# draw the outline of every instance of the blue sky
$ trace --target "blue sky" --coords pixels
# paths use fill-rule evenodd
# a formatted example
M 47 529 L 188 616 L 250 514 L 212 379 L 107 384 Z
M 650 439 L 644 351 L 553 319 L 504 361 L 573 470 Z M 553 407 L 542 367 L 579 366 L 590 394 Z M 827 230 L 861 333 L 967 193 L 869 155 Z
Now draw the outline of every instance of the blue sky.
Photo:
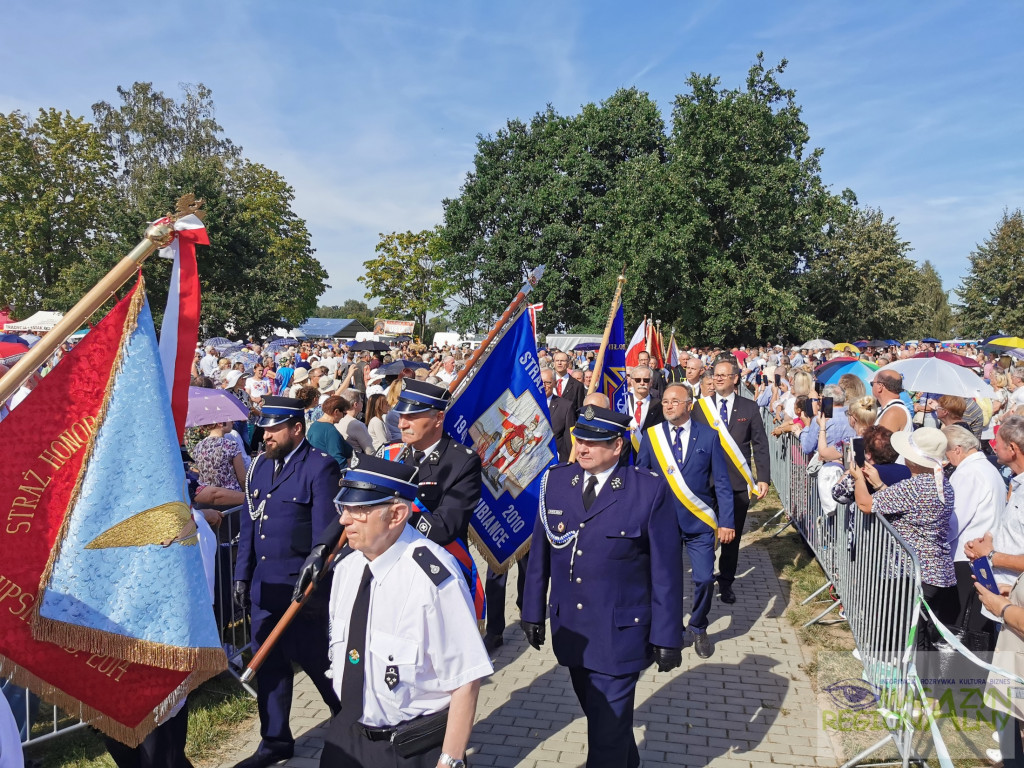
M 824 147 L 823 177 L 835 192 L 851 187 L 861 201 L 896 219 L 917 260 L 931 259 L 951 290 L 966 272 L 968 255 L 990 232 L 1006 208 L 1024 207 L 1024 4 L 952 2 L 600 2 L 592 0 L 504 3 L 452 0 L 442 3 L 386 2 L 216 2 L 190 6 L 109 1 L 104 3 L 60 2 L 23 3 L 7 7 L 0 37 L 0 112 L 56 107 L 87 116 L 94 101 L 116 99 L 116 86 L 144 80 L 173 96 L 182 82 L 203 83 L 212 89 L 220 123 L 248 157 L 280 171 L 296 190 L 295 211 L 307 220 L 317 254 L 331 276 L 322 304 L 362 297 L 361 263 L 372 256 L 380 232 L 428 228 L 441 221 L 443 198 L 456 196 L 473 159 L 477 134 L 491 134 L 512 117 L 528 118 L 549 103 L 565 115 L 631 85 L 650 93 L 667 117 L 690 72 L 715 75 L 728 87 L 739 86 L 759 50 L 770 64 L 789 59 L 783 85 L 795 89 L 815 146 Z

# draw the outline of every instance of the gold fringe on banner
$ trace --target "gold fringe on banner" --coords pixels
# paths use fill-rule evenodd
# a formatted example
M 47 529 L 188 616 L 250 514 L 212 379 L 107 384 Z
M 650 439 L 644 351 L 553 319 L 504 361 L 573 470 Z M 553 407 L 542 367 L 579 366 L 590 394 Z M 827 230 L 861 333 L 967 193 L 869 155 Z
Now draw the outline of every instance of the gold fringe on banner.
M 128 340 L 137 327 L 138 318 L 145 301 L 145 282 L 140 274 L 124 323 L 120 345 L 109 372 L 101 407 L 96 415 L 96 424 L 85 447 L 81 469 L 67 506 L 55 543 L 41 577 L 30 623 L 35 640 L 58 644 L 63 647 L 111 656 L 135 663 L 178 671 L 216 674 L 227 668 L 227 658 L 222 648 L 187 648 L 167 645 L 71 624 L 45 617 L 40 614 L 44 589 L 49 582 L 69 529 L 71 514 L 80 495 L 89 462 L 98 436 L 105 422 L 117 375 L 121 371 Z
M 120 723 L 109 716 L 71 696 L 24 668 L 0 655 L 0 673 L 17 685 L 28 689 L 46 702 L 59 708 L 129 747 L 136 747 L 160 724 L 178 702 L 210 678 L 212 674 L 197 672 L 191 674 L 137 725 L 133 727 Z

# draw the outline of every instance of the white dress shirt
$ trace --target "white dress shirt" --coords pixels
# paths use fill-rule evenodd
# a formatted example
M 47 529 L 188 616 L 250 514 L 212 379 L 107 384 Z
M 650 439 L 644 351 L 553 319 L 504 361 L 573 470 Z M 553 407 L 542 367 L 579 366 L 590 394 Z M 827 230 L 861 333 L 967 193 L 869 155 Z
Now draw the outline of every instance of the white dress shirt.
M 1005 509 L 993 534 L 993 547 L 998 552 L 1015 555 L 1024 554 L 1024 471 L 1013 478 L 1010 485 L 1011 494 L 1006 503 Z M 992 571 L 997 584 L 1013 584 L 1020 574 L 1009 569 L 996 567 Z
M 567 393 L 567 389 L 569 385 L 569 381 L 572 377 L 567 373 L 561 377 L 556 377 L 554 384 L 554 389 L 553 391 L 556 396 L 565 396 Z M 559 394 L 559 385 L 561 382 L 561 394 Z
M 590 478 L 595 476 L 597 479 L 597 483 L 595 487 L 595 496 L 599 495 L 607 480 L 617 467 L 617 465 L 614 465 L 599 473 L 595 474 L 585 471 L 584 474 L 584 481 L 581 487 L 585 490 Z
M 736 394 L 735 391 L 724 399 L 726 403 L 727 413 L 727 418 L 726 427 L 731 419 L 735 402 Z M 714 399 L 715 416 L 720 418 L 721 408 L 721 403 L 723 398 L 716 393 Z
M 353 604 L 367 561 L 373 575 L 367 624 L 362 723 L 372 727 L 389 727 L 422 715 L 437 713 L 449 705 L 451 691 L 494 672 L 481 637 L 466 582 L 454 557 L 407 525 L 394 545 L 371 562 L 358 550 L 341 561 L 333 577 L 330 607 L 330 655 L 334 691 L 341 697 L 344 668 L 348 661 L 348 633 Z M 437 587 L 413 555 L 419 548 L 426 548 L 451 574 Z M 384 680 L 388 666 L 397 667 L 399 682 L 390 690 Z
M 676 431 L 678 428 L 682 447 L 680 468 L 686 457 L 690 438 L 690 427 L 691 421 L 689 418 L 682 426 L 676 426 L 668 423 L 670 442 L 674 445 L 676 438 Z
M 954 512 L 950 520 L 949 542 L 953 551 L 954 561 L 966 562 L 968 558 L 964 552 L 964 545 L 970 540 L 982 537 L 989 531 L 994 531 L 1003 514 L 1006 503 L 1006 488 L 1001 475 L 981 451 L 976 451 L 959 463 L 949 480 L 954 492 Z
M 649 413 L 651 403 L 651 399 L 650 395 L 639 402 L 633 393 L 630 393 L 627 399 L 629 411 L 628 412 L 632 419 L 631 428 L 636 429 L 640 428 L 646 420 Z M 635 416 L 638 401 L 641 407 L 641 416 L 638 422 Z

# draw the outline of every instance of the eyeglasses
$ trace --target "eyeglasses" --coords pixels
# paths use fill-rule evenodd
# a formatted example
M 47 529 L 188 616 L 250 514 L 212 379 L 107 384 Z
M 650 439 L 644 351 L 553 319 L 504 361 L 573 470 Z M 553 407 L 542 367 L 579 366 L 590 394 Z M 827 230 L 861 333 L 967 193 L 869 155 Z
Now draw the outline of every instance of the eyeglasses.
M 726 379 L 737 374 L 729 373 L 724 374 L 716 373 L 711 378 L 718 379 Z
M 665 406 L 676 407 L 683 405 L 687 405 L 688 406 L 692 404 L 692 400 L 664 400 L 663 403 Z
M 635 377 L 634 376 L 633 381 L 637 383 L 650 383 L 651 379 L 652 378 L 639 378 Z
M 356 507 L 352 506 L 347 506 L 342 503 L 335 502 L 335 506 L 339 516 L 347 513 L 355 522 L 365 522 L 373 512 L 385 506 L 390 506 L 392 500 L 390 499 L 376 504 Z

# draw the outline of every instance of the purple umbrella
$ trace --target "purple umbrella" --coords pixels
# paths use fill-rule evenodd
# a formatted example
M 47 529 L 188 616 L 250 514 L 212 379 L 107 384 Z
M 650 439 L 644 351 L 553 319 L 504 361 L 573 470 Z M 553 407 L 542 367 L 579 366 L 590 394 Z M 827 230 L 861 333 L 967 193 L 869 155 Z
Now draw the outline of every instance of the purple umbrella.
M 227 422 L 248 420 L 249 412 L 237 397 L 226 390 L 197 387 L 189 387 L 189 396 L 188 409 L 185 426 L 190 427 Z

